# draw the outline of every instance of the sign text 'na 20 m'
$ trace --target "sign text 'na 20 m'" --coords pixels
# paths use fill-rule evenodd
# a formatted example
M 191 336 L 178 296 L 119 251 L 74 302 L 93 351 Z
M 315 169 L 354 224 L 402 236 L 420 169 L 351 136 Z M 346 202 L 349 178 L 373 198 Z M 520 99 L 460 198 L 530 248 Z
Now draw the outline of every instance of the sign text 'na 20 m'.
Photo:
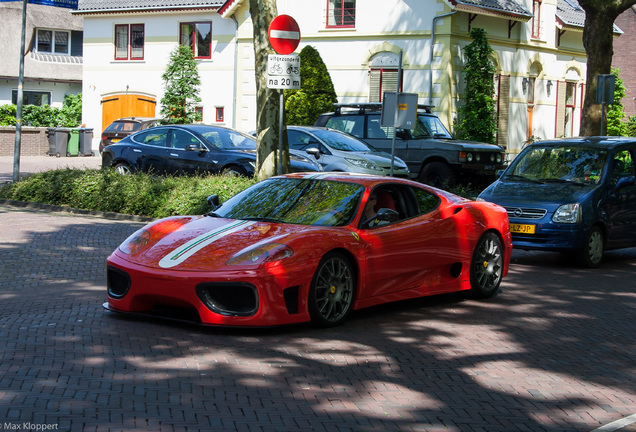
M 297 54 L 285 55 L 271 54 L 268 57 L 267 72 L 267 87 L 270 89 L 300 89 L 301 85 L 300 72 L 300 58 Z

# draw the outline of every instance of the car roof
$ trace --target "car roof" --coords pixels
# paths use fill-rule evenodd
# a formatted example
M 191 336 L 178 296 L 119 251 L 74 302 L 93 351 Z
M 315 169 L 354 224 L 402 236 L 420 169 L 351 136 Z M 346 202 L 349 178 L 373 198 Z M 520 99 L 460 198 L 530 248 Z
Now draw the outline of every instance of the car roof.
M 163 120 L 160 118 L 150 117 L 123 117 L 113 121 L 113 123 L 121 121 L 129 122 L 133 121 L 134 122 L 158 121 Z
M 591 146 L 601 148 L 613 148 L 625 144 L 636 143 L 636 138 L 632 137 L 597 136 L 591 136 L 587 137 L 582 137 L 562 138 L 558 139 L 537 141 L 533 143 L 529 144 L 529 146 L 556 146 L 566 144 Z
M 362 102 L 358 103 L 337 103 L 333 104 L 335 108 L 334 112 L 329 114 L 335 115 L 358 114 L 372 113 L 376 112 L 377 113 L 381 112 L 383 104 L 380 102 Z M 418 111 L 421 110 L 427 114 L 431 114 L 431 110 L 435 106 L 422 104 L 418 104 Z

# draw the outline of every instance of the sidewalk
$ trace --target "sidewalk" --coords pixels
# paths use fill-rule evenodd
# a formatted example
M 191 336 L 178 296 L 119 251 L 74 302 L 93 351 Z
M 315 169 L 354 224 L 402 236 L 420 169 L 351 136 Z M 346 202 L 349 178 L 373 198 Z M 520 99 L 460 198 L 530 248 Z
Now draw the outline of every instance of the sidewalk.
M 96 169 L 101 168 L 101 156 L 85 157 L 67 157 L 41 156 L 21 156 L 19 162 L 19 166 L 20 178 L 25 175 L 33 173 L 56 169 L 71 168 L 76 168 L 83 169 L 87 168 Z M 14 161 L 14 156 L 0 156 L 0 184 L 2 184 L 13 181 Z

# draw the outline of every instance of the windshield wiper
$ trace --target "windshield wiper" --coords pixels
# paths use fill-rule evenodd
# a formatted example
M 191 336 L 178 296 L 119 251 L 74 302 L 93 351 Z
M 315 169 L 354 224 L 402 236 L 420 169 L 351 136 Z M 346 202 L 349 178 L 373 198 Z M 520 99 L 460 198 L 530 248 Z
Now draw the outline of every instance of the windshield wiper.
M 265 222 L 278 223 L 282 223 L 280 220 L 272 218 L 262 217 L 243 217 L 245 218 L 240 218 L 241 220 L 252 221 Z
M 526 181 L 538 184 L 543 184 L 543 181 L 532 179 L 525 176 L 513 174 L 509 174 L 505 176 L 507 178 L 519 180 Z
M 560 183 L 564 183 L 578 185 L 583 186 L 587 185 L 583 182 L 578 181 L 571 179 L 565 179 L 549 178 L 545 178 L 540 180 L 543 182 Z

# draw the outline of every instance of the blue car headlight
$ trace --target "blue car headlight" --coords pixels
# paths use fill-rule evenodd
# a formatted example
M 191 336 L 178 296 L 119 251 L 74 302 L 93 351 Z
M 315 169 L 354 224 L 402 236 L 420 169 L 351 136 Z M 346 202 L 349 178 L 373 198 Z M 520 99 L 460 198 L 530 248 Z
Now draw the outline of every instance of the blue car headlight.
M 581 207 L 579 203 L 575 203 L 573 204 L 568 204 L 562 205 L 557 209 L 552 217 L 552 221 L 556 223 L 578 223 L 582 221 Z

